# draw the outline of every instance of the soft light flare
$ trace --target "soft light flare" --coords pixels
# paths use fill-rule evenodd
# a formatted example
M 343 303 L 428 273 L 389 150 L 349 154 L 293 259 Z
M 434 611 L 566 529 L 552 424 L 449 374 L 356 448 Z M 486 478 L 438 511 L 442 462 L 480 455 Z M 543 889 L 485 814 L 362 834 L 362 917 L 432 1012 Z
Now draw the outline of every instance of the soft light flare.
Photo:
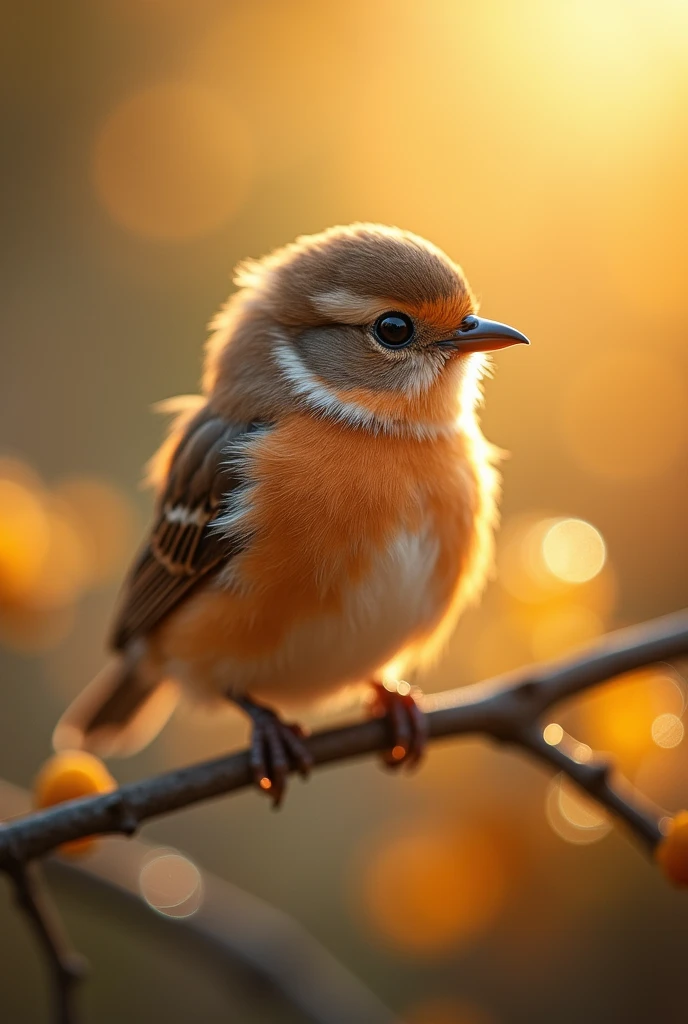
M 564 734 L 563 728 L 557 723 L 550 723 L 543 729 L 543 738 L 548 745 L 555 746 L 559 744 L 563 738 Z
M 554 832 L 566 842 L 579 845 L 590 844 L 603 838 L 611 830 L 611 825 L 604 814 L 594 802 L 577 791 L 560 775 L 551 782 L 548 790 L 545 807 L 547 819 Z
M 667 749 L 673 748 L 679 745 L 682 741 L 684 737 L 684 726 L 680 718 L 674 714 L 670 713 L 663 713 L 658 716 L 652 724 L 651 731 L 654 742 L 660 747 Z
M 142 866 L 139 877 L 139 887 L 142 896 L 151 908 L 164 915 L 178 918 L 189 917 L 199 909 L 202 901 L 202 877 L 200 871 L 192 861 L 178 852 L 156 851 Z
M 542 555 L 547 568 L 554 576 L 568 583 L 584 583 L 598 575 L 606 561 L 606 547 L 600 532 L 588 522 L 573 517 L 554 521 L 545 534 L 542 543 Z

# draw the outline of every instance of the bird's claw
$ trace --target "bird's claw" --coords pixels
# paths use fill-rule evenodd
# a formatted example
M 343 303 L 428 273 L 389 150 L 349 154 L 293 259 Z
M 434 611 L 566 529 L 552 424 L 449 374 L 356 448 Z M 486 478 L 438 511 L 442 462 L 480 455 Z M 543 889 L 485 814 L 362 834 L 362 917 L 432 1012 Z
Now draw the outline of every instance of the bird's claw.
M 253 723 L 250 751 L 250 768 L 254 784 L 263 792 L 270 797 L 274 808 L 279 807 L 286 791 L 287 778 L 291 770 L 295 769 L 305 779 L 313 766 L 313 757 L 303 741 L 306 732 L 300 725 L 283 722 L 276 713 L 267 708 L 253 705 L 251 712 Z
M 427 743 L 427 724 L 426 717 L 418 702 L 422 692 L 416 687 L 412 687 L 403 680 L 394 684 L 374 682 L 375 694 L 373 705 L 373 714 L 379 717 L 386 716 L 391 736 L 391 746 L 382 755 L 383 763 L 388 767 L 394 769 L 402 767 L 413 768 L 419 763 L 424 754 Z

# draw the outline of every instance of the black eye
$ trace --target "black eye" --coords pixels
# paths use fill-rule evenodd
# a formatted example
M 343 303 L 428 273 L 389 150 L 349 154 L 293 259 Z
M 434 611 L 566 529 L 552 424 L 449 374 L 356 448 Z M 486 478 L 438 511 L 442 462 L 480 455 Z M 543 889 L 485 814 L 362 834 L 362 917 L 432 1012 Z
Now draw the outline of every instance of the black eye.
M 387 348 L 402 348 L 412 340 L 414 332 L 413 321 L 403 313 L 397 312 L 384 313 L 376 322 L 374 327 L 376 338 Z

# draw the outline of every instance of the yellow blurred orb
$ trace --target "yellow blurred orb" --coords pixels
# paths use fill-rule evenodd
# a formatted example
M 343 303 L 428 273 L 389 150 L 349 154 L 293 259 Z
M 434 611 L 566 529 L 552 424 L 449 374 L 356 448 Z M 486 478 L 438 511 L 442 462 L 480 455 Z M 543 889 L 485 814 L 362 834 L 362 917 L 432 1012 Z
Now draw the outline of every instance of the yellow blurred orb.
M 579 763 L 586 763 L 592 759 L 593 753 L 592 749 L 588 744 L 578 742 L 573 748 L 571 752 L 572 758 Z
M 16 479 L 0 478 L 0 604 L 11 604 L 21 600 L 31 591 L 39 574 L 49 545 L 50 533 L 48 517 L 40 495 Z
M 655 850 L 655 857 L 666 877 L 675 885 L 679 887 L 688 887 L 688 811 L 683 810 L 677 813 L 667 824 L 667 831 L 664 837 L 658 844 Z
M 582 696 L 577 706 L 588 739 L 594 748 L 612 750 L 624 771 L 634 771 L 642 759 L 653 747 L 653 728 L 658 718 L 669 713 L 674 719 L 683 713 L 685 700 L 680 677 L 668 666 L 661 665 L 627 673 L 596 691 Z
M 606 547 L 600 532 L 589 523 L 580 519 L 566 518 L 555 521 L 547 530 L 542 541 L 542 552 L 545 564 L 552 574 L 565 582 L 574 583 L 583 583 L 589 581 L 601 571 L 606 559 Z
M 424 825 L 385 838 L 367 857 L 363 866 L 363 904 L 366 915 L 379 934 L 392 945 L 418 955 L 432 955 L 450 949 L 480 933 L 494 920 L 502 904 L 505 886 L 504 868 L 494 843 L 483 830 L 472 828 L 458 833 L 438 825 Z
M 663 713 L 656 718 L 652 724 L 651 729 L 652 738 L 658 746 L 666 749 L 670 749 L 679 745 L 682 741 L 684 737 L 684 726 L 682 721 L 677 715 L 670 713 Z
M 200 871 L 190 859 L 174 851 L 155 851 L 142 865 L 139 876 L 139 886 L 141 894 L 150 907 L 165 916 L 180 918 L 188 917 L 195 913 L 201 905 L 203 885 Z
M 35 807 L 39 809 L 50 807 L 60 803 L 84 797 L 111 792 L 116 788 L 116 782 L 100 759 L 89 753 L 82 751 L 63 751 L 53 756 L 45 762 L 35 779 L 33 790 Z M 61 852 L 72 855 L 84 853 L 92 849 L 96 841 L 95 837 L 89 836 L 63 844 L 60 848 Z
M 160 240 L 181 240 L 200 236 L 215 230 L 232 217 L 245 199 L 252 173 L 252 150 L 246 126 L 229 104 L 215 91 L 193 83 L 173 82 L 158 84 L 125 99 L 111 112 L 100 129 L 94 145 L 92 168 L 95 190 L 111 217 L 119 224 L 137 235 Z
M 564 731 L 560 724 L 552 722 L 543 728 L 543 738 L 548 745 L 555 746 L 560 743 L 564 736 Z
M 573 588 L 577 593 L 575 600 L 601 615 L 608 614 L 615 602 L 614 575 L 606 559 L 606 547 L 598 530 L 583 520 L 567 517 L 528 515 L 509 519 L 499 533 L 497 561 L 499 582 L 508 595 L 525 606 L 531 606 L 539 617 L 542 605 L 554 610 L 558 603 L 571 605 Z
M 667 361 L 666 355 L 649 351 L 616 350 L 600 352 L 584 361 L 566 388 L 561 406 L 560 423 L 565 440 L 576 461 L 591 473 L 613 480 L 649 479 L 661 475 L 675 465 L 688 442 L 688 393 L 679 367 Z

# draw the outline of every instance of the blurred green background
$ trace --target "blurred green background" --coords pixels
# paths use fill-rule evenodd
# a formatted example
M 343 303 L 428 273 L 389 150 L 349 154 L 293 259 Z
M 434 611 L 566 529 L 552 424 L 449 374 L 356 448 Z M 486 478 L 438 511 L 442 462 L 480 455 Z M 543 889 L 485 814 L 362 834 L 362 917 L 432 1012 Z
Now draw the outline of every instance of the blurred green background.
M 49 751 L 50 732 L 61 711 L 99 666 L 117 587 L 150 513 L 150 496 L 139 488 L 141 467 L 160 441 L 164 421 L 150 413 L 152 402 L 197 388 L 205 325 L 227 294 L 232 265 L 305 233 L 359 219 L 395 224 L 427 236 L 463 265 L 488 316 L 512 323 L 532 338 L 531 350 L 500 356 L 482 419 L 487 437 L 507 450 L 498 574 L 479 609 L 467 614 L 440 665 L 419 682 L 432 691 L 564 653 L 603 632 L 686 605 L 688 400 L 686 237 L 688 206 L 688 4 L 683 0 L 428 0 L 424 3 L 296 0 L 108 0 L 54 3 L 4 4 L 0 45 L 2 227 L 0 421 L 0 776 L 26 786 Z M 685 1021 L 686 904 L 601 816 L 525 761 L 474 741 L 438 746 L 415 777 L 391 778 L 368 763 L 319 772 L 307 786 L 295 784 L 277 816 L 251 792 L 148 825 L 145 835 L 290 912 L 410 1024 L 587 1024 Z M 219 990 L 183 950 L 165 949 L 67 889 L 57 893 L 77 942 L 94 963 L 86 997 L 90 1022 L 292 1021 L 241 987 Z M 614 751 L 636 785 L 671 810 L 688 804 L 688 765 L 683 741 L 684 679 L 665 667 L 635 675 L 577 703 L 561 721 L 583 743 Z M 120 782 L 239 746 L 247 736 L 239 715 L 213 720 L 185 710 L 144 754 L 112 767 Z M 15 1024 L 45 1020 L 37 957 L 3 893 L 0 920 L 0 1017 Z

